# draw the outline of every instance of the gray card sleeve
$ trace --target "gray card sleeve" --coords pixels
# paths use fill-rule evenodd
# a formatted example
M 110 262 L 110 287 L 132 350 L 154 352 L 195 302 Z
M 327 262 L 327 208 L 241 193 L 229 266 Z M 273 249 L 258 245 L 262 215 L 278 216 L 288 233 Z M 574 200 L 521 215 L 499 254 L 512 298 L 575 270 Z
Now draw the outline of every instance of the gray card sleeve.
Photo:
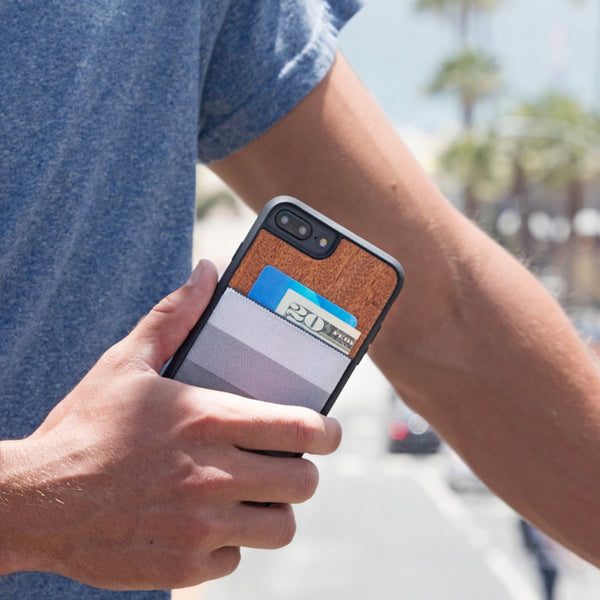
M 276 403 L 302 405 L 320 411 L 350 363 L 348 357 L 253 301 L 232 289 L 227 289 L 187 356 L 176 376 L 178 380 L 195 385 L 235 393 L 249 397 Z

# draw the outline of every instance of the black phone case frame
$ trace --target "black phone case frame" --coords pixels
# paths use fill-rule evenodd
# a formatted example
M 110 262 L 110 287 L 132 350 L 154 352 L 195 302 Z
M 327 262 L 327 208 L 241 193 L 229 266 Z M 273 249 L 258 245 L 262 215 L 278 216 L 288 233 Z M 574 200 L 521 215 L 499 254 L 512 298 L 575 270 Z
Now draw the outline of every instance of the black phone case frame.
M 277 213 L 286 208 L 307 216 L 311 220 L 316 220 L 337 234 L 335 246 L 343 239 L 347 239 L 390 266 L 396 273 L 397 283 L 391 295 L 371 328 L 366 334 L 365 340 L 345 371 L 321 411 L 322 414 L 328 414 L 350 376 L 365 354 L 379 331 L 383 321 L 393 303 L 398 296 L 404 284 L 404 271 L 399 262 L 388 254 L 292 196 L 277 196 L 266 204 L 251 227 L 248 233 L 236 251 L 230 263 L 220 279 L 213 295 L 202 316 L 194 326 L 183 343 L 163 370 L 163 377 L 174 378 L 177 372 L 195 340 L 211 315 L 237 269 L 260 231 L 264 229 L 306 253 L 298 239 L 277 226 L 274 220 Z M 317 257 L 307 253 L 314 258 L 326 258 L 330 253 Z

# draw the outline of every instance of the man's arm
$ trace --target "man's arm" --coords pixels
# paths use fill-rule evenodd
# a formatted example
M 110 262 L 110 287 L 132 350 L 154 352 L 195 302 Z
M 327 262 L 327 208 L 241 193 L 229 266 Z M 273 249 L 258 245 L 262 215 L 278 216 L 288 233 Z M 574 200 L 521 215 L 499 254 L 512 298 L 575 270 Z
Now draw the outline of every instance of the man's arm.
M 585 558 L 600 566 L 600 377 L 597 369 L 563 312 L 526 269 L 454 209 L 429 180 L 342 57 L 338 57 L 328 77 L 287 116 L 253 143 L 230 157 L 210 166 L 257 211 L 271 196 L 293 194 L 389 252 L 403 264 L 406 272 L 405 288 L 389 316 L 370 354 L 403 398 L 432 423 L 492 489 L 530 521 Z

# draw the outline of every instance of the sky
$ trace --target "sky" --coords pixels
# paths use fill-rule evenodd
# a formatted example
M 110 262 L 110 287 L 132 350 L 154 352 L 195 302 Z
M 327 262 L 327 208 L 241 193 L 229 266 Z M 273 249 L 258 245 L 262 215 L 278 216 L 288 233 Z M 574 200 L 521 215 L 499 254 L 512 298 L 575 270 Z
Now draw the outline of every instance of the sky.
M 572 94 L 588 108 L 600 108 L 600 0 L 582 0 L 578 3 L 567 0 L 505 0 L 493 16 L 477 19 L 474 40 L 483 49 L 497 57 L 502 69 L 503 84 L 501 94 L 480 109 L 479 119 L 486 119 L 513 106 L 520 101 L 530 100 L 551 89 Z M 416 128 L 431 135 L 452 126 L 459 119 L 457 106 L 451 97 L 430 98 L 425 92 L 428 82 L 443 59 L 457 49 L 457 35 L 448 23 L 432 15 L 414 12 L 412 0 L 367 0 L 365 6 L 343 31 L 340 38 L 340 47 L 361 78 L 370 89 L 398 128 Z

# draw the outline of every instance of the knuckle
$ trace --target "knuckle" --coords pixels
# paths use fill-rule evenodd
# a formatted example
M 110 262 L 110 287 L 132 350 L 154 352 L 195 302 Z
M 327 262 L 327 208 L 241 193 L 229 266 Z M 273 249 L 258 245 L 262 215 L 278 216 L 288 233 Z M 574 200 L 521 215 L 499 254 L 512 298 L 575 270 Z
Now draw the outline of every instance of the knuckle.
M 183 523 L 178 527 L 173 529 L 173 535 L 175 539 L 176 546 L 187 555 L 201 547 L 210 547 L 210 540 L 213 534 L 212 527 L 206 522 L 200 519 L 190 519 L 184 525 Z
M 200 577 L 198 561 L 193 560 L 194 554 L 191 552 L 179 558 L 175 561 L 171 561 L 168 567 L 168 579 L 170 588 L 176 588 L 185 587 L 199 583 L 199 577 Z
M 341 427 L 338 421 L 319 414 L 307 408 L 307 412 L 293 422 L 293 426 L 292 434 L 297 447 L 302 451 L 317 453 L 330 453 L 334 451 L 339 447 L 342 437 Z
M 148 368 L 146 364 L 134 350 L 133 352 L 127 337 L 121 340 L 106 350 L 97 362 L 94 370 L 99 370 L 102 372 L 111 372 L 117 375 L 125 375 L 130 376 L 135 372 L 147 372 Z
M 178 536 L 178 544 L 183 551 L 187 552 L 191 552 L 201 547 L 210 547 L 214 534 L 214 528 L 208 522 L 202 521 L 197 521 L 193 523 L 187 523 L 187 526 L 181 529 Z
M 192 586 L 229 575 L 237 569 L 241 561 L 240 547 L 230 546 L 224 546 L 208 552 L 191 550 L 183 555 L 178 555 L 177 560 L 169 562 L 168 566 L 162 568 L 166 571 L 163 580 L 168 582 L 167 587 L 173 589 Z M 166 587 L 162 581 L 162 587 Z
M 223 420 L 222 416 L 208 409 L 208 403 L 203 403 L 201 409 L 199 405 L 196 405 L 196 412 L 193 421 L 193 437 L 199 442 L 212 440 L 222 438 L 224 434 L 223 427 Z
M 207 551 L 221 546 L 223 542 L 227 537 L 228 528 L 226 522 L 222 519 L 218 518 L 214 515 L 199 515 L 194 518 L 188 519 L 178 532 L 177 540 L 180 548 L 187 553 L 195 552 L 200 550 Z
M 296 447 L 302 451 L 306 451 L 312 447 L 318 434 L 318 429 L 319 429 L 311 415 L 294 421 L 292 434 Z
M 289 545 L 292 541 L 296 532 L 296 523 L 293 511 L 290 505 L 285 506 L 285 511 L 281 526 L 278 531 L 276 536 L 275 536 L 273 548 L 280 548 Z
M 162 314 L 171 314 L 175 312 L 178 305 L 177 300 L 177 290 L 169 294 L 161 299 L 150 311 L 149 315 Z
M 240 564 L 241 558 L 240 547 L 227 546 L 210 551 L 191 549 L 183 554 L 178 554 L 177 559 L 163 563 L 164 574 L 162 587 L 164 587 L 164 580 L 168 582 L 167 587 L 173 589 L 198 585 L 207 581 L 226 576 L 234 572 Z
M 227 495 L 227 492 L 231 485 L 231 475 L 217 467 L 211 466 L 198 467 L 194 475 L 188 478 L 186 488 L 187 496 L 192 500 L 205 502 L 217 498 L 221 498 Z
M 223 577 L 231 574 L 237 569 L 241 561 L 241 553 L 239 547 L 228 546 L 220 548 L 217 552 L 217 559 L 218 577 Z
M 313 463 L 309 461 L 305 461 L 305 472 L 303 489 L 304 495 L 304 499 L 307 500 L 312 497 L 317 490 L 317 486 L 319 485 L 319 471 Z
M 97 364 L 101 367 L 109 370 L 118 371 L 122 370 L 124 364 L 126 365 L 128 361 L 123 348 L 123 339 L 121 341 L 112 346 L 105 351 L 99 359 Z
M 328 420 L 331 424 L 330 431 L 330 443 L 328 448 L 332 452 L 338 449 L 342 441 L 342 428 L 339 422 L 334 419 L 328 418 Z
M 298 479 L 296 494 L 297 493 L 297 502 L 303 502 L 311 498 L 314 494 L 317 488 L 319 477 L 318 469 L 316 467 L 312 462 L 303 460 L 301 469 L 301 473 Z

